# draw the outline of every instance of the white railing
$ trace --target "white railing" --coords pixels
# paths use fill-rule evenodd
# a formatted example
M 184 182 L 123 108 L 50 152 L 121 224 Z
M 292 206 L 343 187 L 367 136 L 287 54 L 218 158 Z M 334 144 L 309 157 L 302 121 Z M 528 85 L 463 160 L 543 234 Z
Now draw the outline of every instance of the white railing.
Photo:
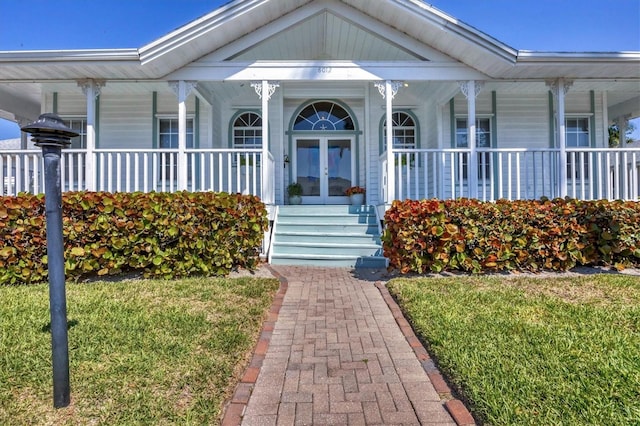
M 560 163 L 560 151 L 556 149 L 500 149 L 478 148 L 477 153 L 477 198 L 490 202 L 497 199 L 535 199 L 545 196 L 551 198 L 562 195 L 559 175 L 562 168 L 566 167 L 567 181 L 566 194 L 571 197 L 588 200 L 593 199 L 613 199 L 640 200 L 639 176 L 640 172 L 640 148 L 617 149 L 597 148 L 567 148 L 567 162 Z M 469 197 L 469 166 L 470 151 L 466 149 L 398 149 L 394 151 L 395 195 L 396 199 L 449 198 Z M 380 168 L 384 186 L 386 182 L 387 165 L 384 156 L 380 156 Z M 386 200 L 386 188 L 381 189 L 382 200 Z
M 263 192 L 261 175 L 262 159 L 262 151 L 258 149 L 187 149 L 187 180 L 186 189 L 192 191 L 214 191 L 237 192 L 268 197 L 265 201 L 273 203 L 275 191 L 272 175 L 275 169 L 273 157 L 270 155 L 266 162 L 270 178 Z M 126 150 L 106 149 L 96 149 L 94 153 L 94 165 L 96 172 L 96 190 L 114 192 L 148 192 L 152 191 L 173 192 L 179 190 L 178 179 L 178 149 L 130 149 Z M 0 152 L 0 171 L 3 183 L 2 195 L 16 195 L 21 192 L 44 193 L 43 162 L 40 150 L 13 150 Z M 87 160 L 85 150 L 62 149 L 61 162 L 61 179 L 63 191 L 84 190 L 89 188 L 88 179 L 85 172 Z
M 640 200 L 640 148 L 609 149 L 605 148 L 567 148 L 567 162 L 560 162 L 560 154 L 558 149 L 508 149 L 478 148 L 477 153 L 477 179 L 472 179 L 477 186 L 477 195 L 480 200 L 513 199 L 536 199 L 544 196 L 552 198 L 562 194 L 559 176 L 564 167 L 567 178 L 566 195 L 581 199 L 615 199 Z M 395 160 L 391 171 L 387 166 L 386 152 L 379 157 L 380 182 L 379 199 L 388 202 L 388 172 L 395 173 L 395 199 L 450 198 L 469 197 L 469 165 L 470 151 L 466 149 L 398 149 L 393 151 Z M 266 204 L 275 204 L 275 162 L 270 153 L 264 161 L 261 149 L 187 149 L 186 153 L 187 181 L 184 189 L 191 191 L 214 191 L 237 192 L 260 196 Z M 179 191 L 178 178 L 178 149 L 149 149 L 135 150 L 97 149 L 94 153 L 93 161 L 96 172 L 95 189 L 101 191 L 120 192 Z M 8 150 L 0 152 L 0 169 L 3 195 L 15 195 L 20 192 L 44 193 L 42 156 L 40 150 Z M 61 178 L 63 191 L 89 189 L 86 151 L 63 149 L 61 161 Z
M 42 192 L 43 188 L 43 175 L 40 171 L 44 168 L 40 150 L 8 150 L 0 152 L 0 174 L 2 185 L 0 195 L 14 195 L 20 192 L 30 192 L 35 193 Z

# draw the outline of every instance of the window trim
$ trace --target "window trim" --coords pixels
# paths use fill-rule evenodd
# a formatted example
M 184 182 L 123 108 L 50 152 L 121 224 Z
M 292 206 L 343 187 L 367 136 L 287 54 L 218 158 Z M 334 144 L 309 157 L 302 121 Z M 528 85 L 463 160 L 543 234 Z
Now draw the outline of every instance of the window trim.
M 575 149 L 586 148 L 591 148 L 593 140 L 592 119 L 593 114 L 589 113 L 570 113 L 565 115 L 564 131 L 565 133 L 565 148 Z M 570 120 L 586 120 L 587 128 L 586 136 L 587 144 L 584 145 L 568 146 L 568 136 L 569 135 L 567 121 Z M 579 156 L 572 152 L 573 153 L 567 153 L 566 168 L 567 166 L 566 174 L 567 178 L 581 183 L 580 169 L 579 167 L 574 167 L 574 172 L 572 175 L 572 158 L 576 157 L 576 162 L 579 162 Z M 585 175 L 581 177 L 585 180 L 590 180 L 592 175 L 590 157 L 591 156 L 587 155 L 584 158 L 584 164 L 583 164 Z M 578 134 L 583 132 L 572 132 L 572 134 Z
M 69 146 L 69 149 L 80 149 L 87 150 L 86 141 L 87 135 L 87 122 L 88 120 L 86 115 L 80 114 L 66 114 L 60 116 L 66 126 L 69 127 L 69 121 L 83 121 L 83 128 L 84 132 L 80 132 L 81 142 L 82 146 L 78 148 Z
M 414 130 L 415 148 L 396 148 L 399 149 L 421 149 L 421 140 L 420 136 L 421 134 L 420 123 L 417 116 L 412 110 L 404 108 L 392 109 L 392 114 L 399 113 L 403 113 L 409 116 L 413 120 L 414 124 Z M 379 124 L 379 153 L 386 152 L 386 112 L 382 114 Z M 399 126 L 402 127 L 409 127 L 407 126 Z
M 259 116 L 262 124 L 262 111 L 259 109 L 252 109 L 249 108 L 236 111 L 232 116 L 229 121 L 228 140 L 228 147 L 233 149 L 240 148 L 236 146 L 235 141 L 235 123 L 242 115 L 250 113 L 255 114 Z M 264 142 L 264 136 L 261 132 L 261 140 L 260 147 L 248 148 L 246 149 L 261 149 Z M 262 133 L 263 126 L 260 126 Z
M 161 147 L 161 140 L 160 140 L 162 133 L 160 129 L 161 120 L 174 120 L 179 121 L 178 115 L 174 114 L 156 114 L 156 121 L 155 125 L 156 131 L 156 149 L 178 149 L 178 147 L 174 148 L 165 148 Z M 196 146 L 196 118 L 194 114 L 187 114 L 187 121 L 192 120 L 193 122 L 192 141 L 192 145 L 190 148 L 187 144 L 187 149 L 193 149 L 194 146 Z M 178 124 L 178 133 L 179 131 L 179 122 Z
M 480 148 L 483 149 L 490 149 L 495 147 L 496 136 L 494 133 L 494 126 L 495 114 L 476 114 L 476 149 Z M 478 179 L 493 179 L 491 172 L 491 154 L 487 152 L 480 152 L 477 157 L 478 163 Z M 466 120 L 467 124 L 464 128 L 467 129 L 465 133 L 468 137 L 468 114 L 455 114 L 453 122 L 453 149 L 469 149 L 468 142 L 466 146 L 458 146 L 458 120 L 462 119 Z M 489 120 L 487 128 L 489 133 L 489 146 L 477 146 L 477 137 L 478 129 L 477 120 Z M 463 163 L 463 179 L 468 181 L 468 164 Z M 483 165 L 485 169 L 485 174 L 482 173 L 482 169 Z

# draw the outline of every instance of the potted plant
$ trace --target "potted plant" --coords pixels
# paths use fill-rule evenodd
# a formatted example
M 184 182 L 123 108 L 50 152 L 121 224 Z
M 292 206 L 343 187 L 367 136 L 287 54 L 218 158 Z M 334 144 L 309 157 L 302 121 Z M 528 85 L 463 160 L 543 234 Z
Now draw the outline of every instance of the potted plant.
M 350 196 L 350 201 L 352 205 L 364 205 L 364 197 L 366 192 L 365 188 L 358 186 L 354 186 L 349 188 L 345 191 L 345 195 Z
M 289 198 L 289 203 L 293 205 L 301 204 L 302 199 L 301 198 L 303 191 L 302 184 L 295 182 L 292 183 L 287 186 L 287 191 Z

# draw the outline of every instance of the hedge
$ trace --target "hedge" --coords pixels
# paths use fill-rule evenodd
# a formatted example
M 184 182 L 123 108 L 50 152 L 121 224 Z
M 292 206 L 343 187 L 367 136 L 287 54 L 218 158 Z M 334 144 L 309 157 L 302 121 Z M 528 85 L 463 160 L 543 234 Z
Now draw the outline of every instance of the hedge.
M 581 201 L 570 199 L 483 202 L 469 199 L 444 201 L 434 200 L 408 201 L 396 201 L 385 215 L 385 230 L 382 237 L 385 256 L 390 259 L 390 267 L 404 273 L 412 272 L 419 273 L 449 271 L 480 273 L 500 271 L 566 271 L 578 265 L 599 266 L 612 266 L 618 269 L 640 266 L 640 203 L 619 201 Z
M 111 275 L 129 271 L 142 271 L 146 277 L 171 278 L 192 275 L 226 275 L 235 268 L 241 267 L 251 269 L 257 265 L 263 234 L 268 225 L 265 206 L 257 197 L 237 194 L 202 192 L 148 193 L 68 192 L 63 194 L 63 232 L 65 244 L 65 269 L 67 278 L 78 278 L 91 275 Z M 46 231 L 44 195 L 22 194 L 16 197 L 0 197 L 0 285 L 37 283 L 47 280 Z

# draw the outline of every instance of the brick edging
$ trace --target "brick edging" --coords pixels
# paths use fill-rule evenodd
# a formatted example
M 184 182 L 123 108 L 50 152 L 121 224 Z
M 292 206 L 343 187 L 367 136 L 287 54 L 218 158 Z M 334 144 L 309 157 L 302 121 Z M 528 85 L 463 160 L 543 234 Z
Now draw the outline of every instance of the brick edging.
M 226 403 L 222 417 L 221 425 L 226 426 L 234 426 L 240 424 L 250 397 L 256 382 L 265 357 L 278 316 L 283 303 L 283 300 L 288 288 L 288 280 L 268 265 L 264 266 L 280 281 L 280 286 L 278 291 L 275 296 L 269 311 L 267 318 L 263 324 L 259 339 L 254 349 L 253 355 L 249 364 L 246 368 L 240 381 L 237 386 L 231 399 Z
M 415 334 L 411 326 L 404 316 L 399 306 L 391 295 L 383 282 L 377 281 L 375 284 L 381 294 L 407 341 L 413 350 L 430 380 L 436 391 L 445 402 L 444 405 L 458 426 L 468 426 L 476 424 L 472 416 L 466 406 L 460 400 L 453 398 L 451 390 L 426 350 Z

